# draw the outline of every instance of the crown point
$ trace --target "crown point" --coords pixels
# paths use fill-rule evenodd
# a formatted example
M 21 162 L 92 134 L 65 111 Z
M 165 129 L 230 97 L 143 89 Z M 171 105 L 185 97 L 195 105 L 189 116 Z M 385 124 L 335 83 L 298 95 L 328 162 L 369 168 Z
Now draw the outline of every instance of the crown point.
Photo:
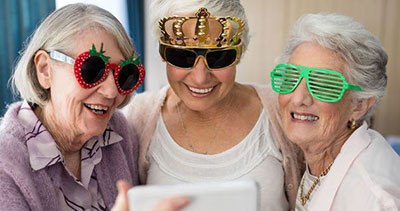
M 194 16 L 171 16 L 160 19 L 159 26 L 161 33 L 160 42 L 167 44 L 191 47 L 194 46 L 200 46 L 212 48 L 215 47 L 226 47 L 230 45 L 230 38 L 234 36 L 239 37 L 244 29 L 245 23 L 239 18 L 227 16 L 225 17 L 215 17 L 210 14 L 206 8 L 200 8 Z M 196 20 L 195 32 L 187 36 L 185 34 L 191 29 L 192 25 L 184 25 L 187 20 Z M 215 33 L 211 33 L 208 26 L 211 21 L 221 26 Z M 172 28 L 172 33 L 166 30 L 167 25 Z M 238 44 L 237 39 L 233 39 L 234 45 Z M 231 27 L 231 23 L 237 25 L 237 27 Z M 165 24 L 169 21 L 172 21 L 172 24 Z

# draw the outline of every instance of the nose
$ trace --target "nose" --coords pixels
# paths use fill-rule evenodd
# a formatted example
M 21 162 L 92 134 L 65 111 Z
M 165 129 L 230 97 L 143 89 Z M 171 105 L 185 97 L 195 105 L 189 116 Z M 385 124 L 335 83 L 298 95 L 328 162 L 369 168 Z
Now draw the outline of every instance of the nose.
M 109 74 L 103 82 L 99 84 L 98 92 L 104 96 L 105 97 L 110 99 L 115 98 L 117 97 L 119 93 L 116 85 L 112 70 L 110 70 Z
M 203 56 L 199 56 L 196 63 L 191 72 L 191 76 L 194 82 L 199 85 L 204 84 L 209 78 L 211 73 L 209 69 L 207 67 L 205 63 L 205 59 Z
M 306 81 L 307 80 L 303 78 L 302 80 L 295 90 L 291 93 L 290 94 L 292 95 L 291 98 L 294 105 L 299 106 L 310 106 L 313 102 L 313 98 L 307 87 Z

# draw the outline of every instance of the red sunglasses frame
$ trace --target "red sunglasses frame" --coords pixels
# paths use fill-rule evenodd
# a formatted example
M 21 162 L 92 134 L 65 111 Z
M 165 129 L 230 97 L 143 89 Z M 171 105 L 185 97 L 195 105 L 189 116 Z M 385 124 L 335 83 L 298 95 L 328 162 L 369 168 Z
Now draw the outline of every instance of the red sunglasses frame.
M 50 57 L 59 61 L 74 65 L 74 74 L 77 81 L 81 87 L 86 89 L 94 87 L 98 85 L 104 81 L 107 77 L 110 71 L 110 70 L 114 70 L 114 80 L 119 93 L 123 95 L 129 94 L 133 92 L 143 83 L 145 75 L 145 71 L 144 66 L 140 63 L 139 58 L 133 59 L 134 51 L 128 60 L 121 60 L 121 63 L 119 65 L 115 63 L 111 63 L 108 61 L 110 57 L 104 55 L 105 51 L 103 49 L 103 44 L 102 42 L 100 52 L 97 52 L 94 43 L 91 50 L 79 54 L 75 60 L 68 56 L 60 52 L 56 51 L 50 51 Z M 101 78 L 97 81 L 93 83 L 86 83 L 83 78 L 81 68 L 83 64 L 86 60 L 93 56 L 98 56 L 102 59 L 105 64 L 105 70 Z M 127 90 L 123 90 L 120 86 L 118 82 L 120 72 L 124 66 L 128 65 L 133 64 L 138 68 L 139 72 L 139 77 L 136 83 L 131 89 Z

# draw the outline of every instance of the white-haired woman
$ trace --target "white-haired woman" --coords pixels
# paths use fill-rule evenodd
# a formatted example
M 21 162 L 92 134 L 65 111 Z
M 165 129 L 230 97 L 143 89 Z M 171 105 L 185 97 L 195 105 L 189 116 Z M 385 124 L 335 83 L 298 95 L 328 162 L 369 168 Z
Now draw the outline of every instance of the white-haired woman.
M 75 4 L 66 6 L 49 15 L 41 24 L 35 32 L 17 64 L 12 80 L 23 101 L 11 104 L 1 122 L 0 133 L 1 138 L 0 161 L 0 210 L 111 210 L 118 193 L 116 186 L 117 181 L 122 179 L 133 185 L 138 184 L 138 143 L 134 131 L 127 127 L 125 118 L 116 109 L 125 105 L 131 94 L 143 81 L 144 69 L 137 59 L 131 41 L 119 21 L 107 11 L 92 5 Z M 119 182 L 119 190 L 127 186 Z M 172 207 L 164 207 L 166 211 Z
M 241 84 L 235 81 L 236 67 L 249 42 L 247 21 L 244 9 L 238 0 L 155 0 L 151 6 L 151 23 L 155 30 L 155 35 L 159 40 L 159 52 L 166 65 L 166 72 L 169 84 L 156 93 L 146 93 L 135 96 L 135 100 L 126 107 L 127 119 L 138 133 L 140 145 L 139 171 L 141 183 L 150 184 L 172 184 L 190 182 L 222 181 L 244 179 L 253 179 L 259 183 L 261 195 L 261 210 L 289 210 L 288 199 L 293 209 L 300 175 L 295 146 L 285 139 L 281 132 L 280 121 L 275 93 L 268 87 L 255 84 Z M 251 71 L 244 69 L 238 71 Z
M 296 205 L 296 210 L 316 210 L 320 211 L 333 210 L 398 210 L 400 206 L 400 159 L 383 137 L 377 132 L 368 128 L 368 122 L 373 110 L 384 94 L 387 81 L 386 68 L 387 56 L 380 42 L 361 24 L 348 17 L 336 14 L 309 14 L 300 18 L 293 29 L 282 58 L 282 64 L 277 65 L 271 74 L 272 88 L 279 93 L 279 103 L 282 119 L 283 130 L 289 139 L 295 143 L 303 150 L 307 166 L 300 185 Z

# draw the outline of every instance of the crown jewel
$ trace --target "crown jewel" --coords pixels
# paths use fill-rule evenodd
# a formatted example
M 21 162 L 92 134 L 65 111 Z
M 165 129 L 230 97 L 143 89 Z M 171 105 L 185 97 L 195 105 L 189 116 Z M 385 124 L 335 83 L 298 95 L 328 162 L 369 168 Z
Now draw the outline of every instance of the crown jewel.
M 162 36 L 160 38 L 161 43 L 165 44 L 190 47 L 211 48 L 220 48 L 238 45 L 241 43 L 240 36 L 244 29 L 245 23 L 239 18 L 227 16 L 228 17 L 212 17 L 206 8 L 201 8 L 196 12 L 195 16 L 185 17 L 171 16 L 160 19 L 159 24 Z

